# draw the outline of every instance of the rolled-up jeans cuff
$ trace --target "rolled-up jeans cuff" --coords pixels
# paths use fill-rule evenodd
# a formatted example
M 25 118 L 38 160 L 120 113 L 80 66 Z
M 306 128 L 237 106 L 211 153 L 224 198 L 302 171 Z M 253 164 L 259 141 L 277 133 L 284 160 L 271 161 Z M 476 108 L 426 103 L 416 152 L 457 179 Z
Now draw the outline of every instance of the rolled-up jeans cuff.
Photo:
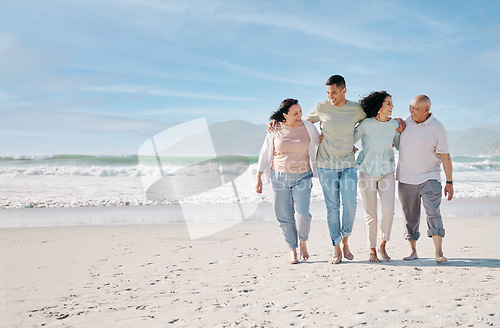
M 341 243 L 343 239 L 342 235 L 333 240 L 332 241 L 333 246 L 339 245 Z
M 428 237 L 433 237 L 431 236 L 437 235 L 443 237 L 445 236 L 445 229 L 443 228 L 436 228 L 434 229 L 428 229 L 427 233 Z
M 352 232 L 342 232 L 342 236 L 343 238 L 348 237 L 350 236 Z
M 418 233 L 410 234 L 406 234 L 405 239 L 408 240 L 414 240 L 414 241 L 418 240 L 420 236 L 420 232 L 416 232 Z

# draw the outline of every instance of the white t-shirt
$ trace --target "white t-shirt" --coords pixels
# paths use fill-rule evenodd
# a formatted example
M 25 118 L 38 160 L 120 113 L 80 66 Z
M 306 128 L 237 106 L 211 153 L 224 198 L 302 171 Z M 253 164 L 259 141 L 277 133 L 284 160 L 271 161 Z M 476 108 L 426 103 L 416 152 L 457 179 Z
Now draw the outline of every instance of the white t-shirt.
M 401 134 L 400 141 L 399 158 L 396 173 L 396 179 L 400 182 L 408 184 L 417 185 L 429 180 L 433 179 L 441 181 L 441 160 L 438 154 L 449 153 L 447 134 L 443 125 L 431 114 L 427 120 L 421 123 L 416 123 L 409 117 L 405 120 L 406 126 L 405 130 Z

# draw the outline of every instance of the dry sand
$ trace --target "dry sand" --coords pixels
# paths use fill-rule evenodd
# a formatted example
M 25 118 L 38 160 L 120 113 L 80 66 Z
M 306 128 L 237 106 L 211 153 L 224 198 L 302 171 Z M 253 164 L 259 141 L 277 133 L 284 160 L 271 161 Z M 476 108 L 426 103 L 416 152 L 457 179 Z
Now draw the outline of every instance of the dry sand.
M 2 296 L 0 305 L 2 327 L 327 327 L 352 326 L 437 327 L 448 326 L 479 327 L 499 324 L 499 282 L 500 262 L 498 252 L 500 229 L 500 217 L 449 217 L 445 219 L 446 236 L 443 249 L 450 262 L 440 265 L 434 262 L 432 240 L 424 236 L 418 242 L 420 259 L 412 261 L 401 260 L 407 253 L 407 243 L 403 238 L 403 223 L 401 219 L 395 221 L 388 251 L 394 261 L 377 264 L 369 264 L 362 220 L 356 220 L 350 246 L 356 259 L 336 265 L 328 264 L 332 251 L 325 221 L 313 221 L 309 245 L 310 261 L 292 265 L 285 263 L 289 255 L 277 224 L 273 222 L 245 222 L 206 238 L 190 240 L 185 226 L 180 224 L 162 225 L 96 226 L 1 229 Z

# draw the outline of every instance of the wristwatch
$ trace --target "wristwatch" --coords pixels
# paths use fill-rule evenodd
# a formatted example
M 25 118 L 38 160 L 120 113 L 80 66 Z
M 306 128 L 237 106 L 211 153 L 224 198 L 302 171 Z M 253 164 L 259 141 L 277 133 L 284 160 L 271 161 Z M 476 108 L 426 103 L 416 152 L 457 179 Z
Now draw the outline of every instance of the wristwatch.
M 446 181 L 446 184 L 453 184 L 453 182 L 451 179 L 450 181 Z

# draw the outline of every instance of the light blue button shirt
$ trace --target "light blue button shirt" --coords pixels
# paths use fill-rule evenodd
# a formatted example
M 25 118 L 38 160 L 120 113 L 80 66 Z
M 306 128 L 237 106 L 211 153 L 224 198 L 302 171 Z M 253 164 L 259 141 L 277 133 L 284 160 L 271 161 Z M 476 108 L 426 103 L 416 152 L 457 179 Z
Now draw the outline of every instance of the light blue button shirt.
M 356 128 L 354 134 L 354 143 L 358 142 L 361 138 L 362 148 L 357 158 L 358 169 L 362 172 L 373 177 L 379 177 L 393 172 L 395 168 L 394 158 L 393 143 L 398 150 L 400 133 L 395 132 L 399 125 L 398 121 L 391 119 L 386 122 L 381 122 L 373 118 L 365 118 Z

